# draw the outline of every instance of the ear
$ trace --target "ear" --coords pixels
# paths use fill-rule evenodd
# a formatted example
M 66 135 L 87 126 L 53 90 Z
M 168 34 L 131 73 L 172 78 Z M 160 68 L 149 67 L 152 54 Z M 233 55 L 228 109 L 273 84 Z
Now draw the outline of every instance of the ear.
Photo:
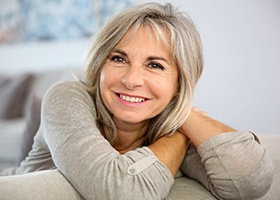
M 180 90 L 179 83 L 178 83 L 176 91 L 175 90 L 173 97 L 174 95 L 174 98 L 178 97 L 180 94 Z
M 178 96 L 179 98 L 180 93 L 176 91 L 173 96 L 173 99 L 177 98 Z

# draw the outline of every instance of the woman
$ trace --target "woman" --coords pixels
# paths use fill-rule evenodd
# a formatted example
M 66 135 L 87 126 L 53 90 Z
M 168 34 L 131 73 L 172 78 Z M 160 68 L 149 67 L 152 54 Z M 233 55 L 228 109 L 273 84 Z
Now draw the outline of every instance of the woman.
M 273 173 L 273 164 L 263 148 L 255 141 L 252 132 L 239 132 L 207 116 L 195 109 L 191 109 L 193 92 L 203 68 L 202 50 L 200 38 L 191 20 L 168 4 L 164 6 L 154 3 L 148 3 L 123 11 L 108 22 L 93 41 L 85 60 L 84 82 L 74 81 L 65 81 L 52 86 L 48 91 L 43 100 L 41 125 L 34 142 L 33 149 L 19 167 L 9 171 L 5 174 L 18 174 L 18 176 L 0 178 L 0 195 L 8 198 L 14 195 L 28 198 L 29 193 L 22 189 L 21 192 L 11 191 L 10 187 L 31 188 L 36 191 L 31 196 L 37 195 L 47 190 L 57 198 L 71 199 L 165 199 L 174 182 L 174 178 L 179 171 L 199 181 L 219 199 L 252 199 L 264 195 L 271 184 Z M 35 172 L 27 175 L 29 182 L 21 185 L 23 174 Z M 43 179 L 46 185 L 36 185 Z M 259 180 L 263 180 L 262 185 L 255 184 Z

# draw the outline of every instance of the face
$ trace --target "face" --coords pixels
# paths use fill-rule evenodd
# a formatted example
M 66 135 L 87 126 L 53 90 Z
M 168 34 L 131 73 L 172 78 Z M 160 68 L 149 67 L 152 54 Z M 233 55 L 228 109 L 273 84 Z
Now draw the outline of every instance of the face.
M 115 47 L 110 54 L 102 70 L 100 80 L 100 86 L 101 96 L 108 110 L 112 113 L 114 122 L 117 124 L 146 124 L 151 119 L 163 111 L 170 102 L 178 93 L 178 73 L 177 68 L 172 59 L 171 54 L 164 44 L 158 40 L 150 28 L 144 27 L 140 27 L 134 34 L 127 39 L 129 32 L 124 37 Z

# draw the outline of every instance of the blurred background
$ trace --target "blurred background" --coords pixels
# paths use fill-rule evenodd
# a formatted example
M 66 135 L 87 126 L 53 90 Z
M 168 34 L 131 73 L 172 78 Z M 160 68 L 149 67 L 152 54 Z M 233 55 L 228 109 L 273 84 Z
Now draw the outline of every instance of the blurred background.
M 226 1 L 220 0 L 205 1 L 201 0 L 172 0 L 173 4 L 190 15 L 193 19 L 200 33 L 204 45 L 205 65 L 203 74 L 197 88 L 194 104 L 207 112 L 211 116 L 232 126 L 237 129 L 244 130 L 248 129 L 262 133 L 271 133 L 280 134 L 280 77 L 280 0 L 230 0 Z M 47 71 L 62 69 L 80 69 L 83 57 L 88 44 L 89 36 L 95 33 L 106 18 L 124 8 L 148 1 L 132 0 L 46 0 L 0 0 L 0 74 L 12 76 L 25 73 L 40 73 Z M 162 3 L 169 2 L 162 0 L 156 0 Z

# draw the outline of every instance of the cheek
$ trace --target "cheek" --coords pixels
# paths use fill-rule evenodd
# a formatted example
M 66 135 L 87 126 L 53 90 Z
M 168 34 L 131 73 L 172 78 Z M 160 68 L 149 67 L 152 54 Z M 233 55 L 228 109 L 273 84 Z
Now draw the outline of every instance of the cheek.
M 99 84 L 101 95 L 103 96 L 111 90 L 118 86 L 118 85 L 120 81 L 120 73 L 117 72 L 117 71 L 110 67 L 104 67 L 101 72 L 100 77 L 100 86 Z
M 158 80 L 153 79 L 149 79 L 149 83 L 151 91 L 153 91 L 154 95 L 159 99 L 168 104 L 177 94 L 178 92 L 178 84 L 175 77 L 174 78 L 170 78 L 156 79 Z
M 113 84 L 112 79 L 110 73 L 108 73 L 108 70 L 102 70 L 100 76 L 100 81 L 99 86 L 101 98 L 106 107 L 108 108 L 108 104 L 109 106 L 111 102 L 110 93 L 110 88 L 111 88 Z
M 167 83 L 164 87 L 163 85 L 163 89 L 161 89 L 162 93 L 168 101 L 170 101 L 176 96 L 178 92 L 176 91 L 178 91 L 177 88 L 177 84 L 178 83 L 171 82 Z
M 158 82 L 157 86 L 159 91 L 161 91 L 162 95 L 163 95 L 168 99 L 170 100 L 176 96 L 178 92 L 178 77 L 173 75 L 174 76 L 171 76 L 165 77 L 165 80 Z
M 100 75 L 100 85 L 99 85 L 101 94 L 101 96 L 103 92 L 106 85 L 106 76 L 103 72 L 103 70 Z
M 113 82 L 115 78 L 113 75 L 114 73 L 111 72 L 113 71 L 107 68 L 109 67 L 104 67 L 101 72 L 100 77 L 100 89 L 108 87 L 109 84 L 110 86 L 111 82 Z
M 99 84 L 101 96 L 103 100 L 106 100 L 105 95 L 106 97 L 106 92 L 108 92 L 111 84 L 112 84 L 111 82 L 112 80 L 110 74 L 109 72 L 108 74 L 108 70 L 104 70 L 104 68 L 101 72 L 100 77 L 100 86 Z

